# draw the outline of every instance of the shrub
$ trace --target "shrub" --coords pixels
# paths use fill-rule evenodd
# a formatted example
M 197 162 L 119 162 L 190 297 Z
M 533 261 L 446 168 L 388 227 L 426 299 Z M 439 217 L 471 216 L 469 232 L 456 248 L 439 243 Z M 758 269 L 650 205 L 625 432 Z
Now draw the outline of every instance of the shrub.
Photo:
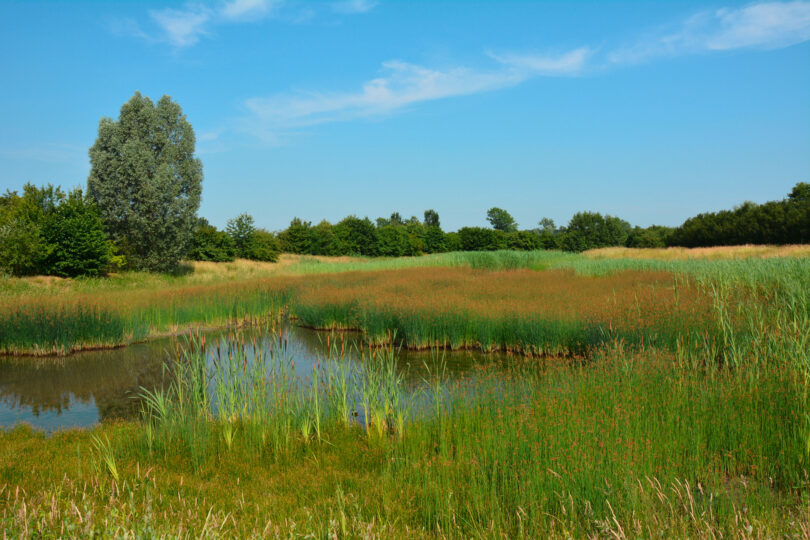
M 226 262 L 233 261 L 236 255 L 236 251 L 234 241 L 226 232 L 218 230 L 215 226 L 211 225 L 203 218 L 199 218 L 197 226 L 195 229 L 191 247 L 188 254 L 190 260 L 221 262 Z
M 379 254 L 383 256 L 395 257 L 400 256 L 409 255 L 411 251 L 411 246 L 408 232 L 403 226 L 386 225 L 378 229 L 377 233 L 379 245 Z
M 506 240 L 507 248 L 511 250 L 529 251 L 538 249 L 542 247 L 539 235 L 529 231 L 516 231 L 512 232 L 506 233 Z
M 85 198 L 81 190 L 77 189 L 45 216 L 42 233 L 48 251 L 46 265 L 47 273 L 64 277 L 87 276 L 96 276 L 104 272 L 111 260 L 112 254 L 112 245 L 105 232 L 101 218 L 97 208 L 91 200 Z
M 502 231 L 478 227 L 462 227 L 458 232 L 461 250 L 466 251 L 492 251 L 506 248 L 506 240 L 505 233 Z
M 377 230 L 372 222 L 367 218 L 361 219 L 355 216 L 348 216 L 341 221 L 334 227 L 334 231 L 341 243 L 345 254 L 369 256 L 375 256 L 379 255 L 379 251 Z
M 328 221 L 324 220 L 317 225 L 311 228 L 311 240 L 309 253 L 313 255 L 318 255 L 333 256 L 340 255 L 343 251 L 339 240 L 335 234 L 333 227 Z
M 439 226 L 427 226 L 424 239 L 424 249 L 425 253 L 442 253 L 448 251 L 448 240 L 446 235 Z
M 244 258 L 252 260 L 270 262 L 277 262 L 280 252 L 279 243 L 274 235 L 265 229 L 256 229 L 251 236 L 245 249 L 244 254 Z
M 579 212 L 572 217 L 562 240 L 562 246 L 565 250 L 578 252 L 597 248 L 613 246 L 625 246 L 631 228 L 629 223 L 616 217 L 610 216 L 604 216 L 595 212 Z
M 0 252 L 4 254 L 0 261 L 0 270 L 15 275 L 28 275 L 44 273 L 68 277 L 102 274 L 111 261 L 113 254 L 112 244 L 106 234 L 97 207 L 77 189 L 67 196 L 57 187 L 49 185 L 41 188 L 26 183 L 22 197 L 15 192 L 9 192 L 0 198 Z
M 281 250 L 287 253 L 302 254 L 306 254 L 310 253 L 312 241 L 312 230 L 310 222 L 303 221 L 296 217 L 291 222 L 288 228 L 280 233 L 278 237 Z

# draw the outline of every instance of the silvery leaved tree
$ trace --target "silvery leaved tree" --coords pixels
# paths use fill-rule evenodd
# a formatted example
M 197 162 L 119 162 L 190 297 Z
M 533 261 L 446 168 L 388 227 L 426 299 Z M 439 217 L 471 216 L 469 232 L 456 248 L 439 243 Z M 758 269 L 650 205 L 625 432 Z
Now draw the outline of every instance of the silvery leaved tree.
M 175 268 L 190 246 L 200 202 L 203 175 L 201 161 L 195 157 L 195 138 L 193 130 L 178 104 L 165 95 L 155 104 L 137 91 L 121 108 L 118 120 L 103 117 L 99 124 L 98 136 L 90 152 L 91 169 L 88 181 L 88 194 L 97 204 L 107 231 L 132 268 L 154 271 L 169 271 Z

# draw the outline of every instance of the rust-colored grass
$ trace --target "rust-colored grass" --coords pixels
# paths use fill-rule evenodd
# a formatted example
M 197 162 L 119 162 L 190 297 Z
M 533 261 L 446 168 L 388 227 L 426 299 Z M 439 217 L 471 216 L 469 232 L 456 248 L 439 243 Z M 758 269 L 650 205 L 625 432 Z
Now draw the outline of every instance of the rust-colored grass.
M 304 324 L 319 328 L 347 327 L 364 330 L 372 342 L 387 342 L 388 330 L 395 330 L 405 345 L 419 348 L 439 344 L 453 348 L 469 348 L 515 350 L 527 353 L 554 353 L 582 351 L 592 345 L 619 338 L 639 343 L 656 338 L 672 345 L 677 334 L 710 325 L 711 301 L 695 287 L 676 280 L 673 275 L 665 272 L 627 271 L 599 277 L 581 276 L 569 270 L 552 270 L 541 272 L 526 270 L 492 272 L 461 268 L 431 268 L 316 276 L 303 281 L 293 309 Z

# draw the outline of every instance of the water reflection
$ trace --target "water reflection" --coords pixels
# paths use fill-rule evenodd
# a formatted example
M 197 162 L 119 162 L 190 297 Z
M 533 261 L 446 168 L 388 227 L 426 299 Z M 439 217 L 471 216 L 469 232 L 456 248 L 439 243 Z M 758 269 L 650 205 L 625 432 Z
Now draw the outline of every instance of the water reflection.
M 164 361 L 175 349 L 176 341 L 173 337 L 111 350 L 89 351 L 58 359 L 10 358 L 0 357 L 0 426 L 9 427 L 22 421 L 45 431 L 73 427 L 88 427 L 102 421 L 120 418 L 132 418 L 138 415 L 141 405 L 137 397 L 142 388 L 154 389 L 166 383 Z M 308 378 L 319 358 L 326 354 L 327 342 L 341 337 L 296 327 L 285 330 L 288 352 L 294 361 L 296 376 Z M 469 377 L 480 367 L 500 369 L 509 363 L 509 358 L 503 355 L 462 352 L 446 353 L 447 375 L 452 378 Z M 400 351 L 399 368 L 407 386 L 419 386 L 427 374 L 425 366 L 432 363 L 431 352 Z M 357 334 L 346 333 L 342 337 L 342 344 L 349 360 L 360 361 L 356 350 L 360 346 Z M 245 339 L 268 341 L 266 336 L 248 332 Z M 209 343 L 224 336 L 224 332 L 206 335 Z

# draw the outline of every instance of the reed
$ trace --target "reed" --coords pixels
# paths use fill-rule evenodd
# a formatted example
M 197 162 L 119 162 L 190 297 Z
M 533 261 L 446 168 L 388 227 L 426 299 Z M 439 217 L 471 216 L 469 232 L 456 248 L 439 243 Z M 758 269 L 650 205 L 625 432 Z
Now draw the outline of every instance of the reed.
M 806 260 L 776 259 L 715 261 L 589 260 L 573 257 L 532 260 L 545 270 L 473 268 L 469 259 L 459 266 L 275 278 L 272 287 L 263 281 L 212 286 L 179 295 L 176 306 L 216 290 L 222 299 L 265 291 L 255 307 L 284 304 L 304 322 L 362 328 L 375 347 L 364 346 L 353 363 L 339 334 L 328 334 L 326 352 L 305 377 L 298 377 L 280 323 L 266 316 L 264 337 L 249 340 L 238 331 L 211 343 L 198 331 L 181 340 L 167 359 L 167 389 L 143 391 L 143 417 L 140 422 L 103 425 L 90 432 L 70 431 L 46 437 L 23 427 L 0 433 L 0 527 L 9 537 L 42 536 L 211 536 L 582 537 L 803 537 L 810 531 L 808 468 L 810 457 L 810 295 Z M 443 355 L 446 346 L 566 353 L 561 358 L 513 357 L 505 374 L 484 366 L 453 382 L 447 378 Z M 433 350 L 422 382 L 406 386 L 397 343 L 419 344 Z M 118 311 L 112 302 L 91 304 Z
M 303 324 L 324 328 L 357 328 L 365 330 L 371 343 L 383 342 L 389 329 L 396 330 L 402 345 L 424 349 L 439 338 L 448 348 L 478 348 L 485 351 L 502 349 L 529 354 L 578 353 L 617 335 L 629 343 L 642 344 L 657 339 L 672 349 L 685 324 L 705 328 L 711 299 L 706 293 L 708 282 L 728 282 L 766 296 L 793 289 L 810 288 L 810 257 L 781 257 L 772 258 L 660 260 L 652 258 L 594 259 L 587 256 L 550 252 L 493 252 L 489 253 L 457 253 L 394 259 L 354 259 L 331 261 L 320 258 L 295 258 L 270 272 L 234 263 L 234 268 L 213 279 L 190 276 L 163 278 L 127 274 L 109 279 L 63 280 L 40 285 L 13 279 L 0 279 L 0 352 L 15 354 L 64 354 L 84 348 L 119 346 L 153 336 L 182 333 L 188 328 L 248 324 L 292 310 Z
M 152 398 L 143 422 L 155 426 L 150 449 L 141 426 L 103 426 L 95 433 L 69 432 L 46 439 L 27 430 L 0 433 L 5 452 L 0 459 L 0 521 L 10 532 L 58 530 L 65 523 L 82 531 L 86 520 L 99 526 L 152 527 L 153 534 L 167 533 L 172 515 L 197 537 L 215 522 L 231 535 L 265 536 L 268 524 L 296 523 L 298 533 L 329 534 L 358 529 L 360 523 L 384 535 L 550 537 L 661 534 L 665 536 L 800 535 L 808 523 L 804 420 L 801 372 L 753 359 L 735 366 L 695 367 L 677 362 L 673 354 L 655 348 L 631 352 L 617 339 L 586 362 L 547 364 L 531 359 L 517 360 L 506 375 L 483 370 L 455 383 L 446 380 L 441 351 L 435 350 L 423 385 L 405 390 L 393 349 L 373 351 L 360 366 L 342 366 L 338 346 L 332 347 L 309 381 L 279 376 L 294 361 L 286 354 L 282 335 L 255 347 L 237 334 L 222 342 L 204 344 L 195 334 L 172 355 L 173 385 L 165 398 Z M 65 445 L 92 444 L 93 438 L 113 441 L 106 446 L 120 477 L 113 488 L 94 491 L 95 481 L 111 474 L 103 469 L 76 478 L 81 454 L 62 451 Z M 364 403 L 359 423 L 345 421 L 343 384 Z M 70 478 L 55 498 L 13 495 L 20 482 L 31 495 L 62 481 Z M 30 506 L 60 517 L 32 522 Z M 250 437 L 256 424 L 266 423 L 268 436 L 262 441 Z M 236 427 L 231 444 L 220 435 L 228 423 Z M 208 381 L 208 402 L 199 392 L 199 381 Z M 314 434 L 315 417 L 321 417 L 321 443 Z M 230 393 L 242 396 L 232 404 L 225 404 Z M 754 382 L 747 370 L 759 364 Z M 278 497 L 284 490 L 294 490 L 294 497 Z M 397 411 L 408 411 L 401 423 L 396 420 Z M 238 370 L 242 382 L 228 378 Z M 101 521 L 103 515 L 124 517 Z

